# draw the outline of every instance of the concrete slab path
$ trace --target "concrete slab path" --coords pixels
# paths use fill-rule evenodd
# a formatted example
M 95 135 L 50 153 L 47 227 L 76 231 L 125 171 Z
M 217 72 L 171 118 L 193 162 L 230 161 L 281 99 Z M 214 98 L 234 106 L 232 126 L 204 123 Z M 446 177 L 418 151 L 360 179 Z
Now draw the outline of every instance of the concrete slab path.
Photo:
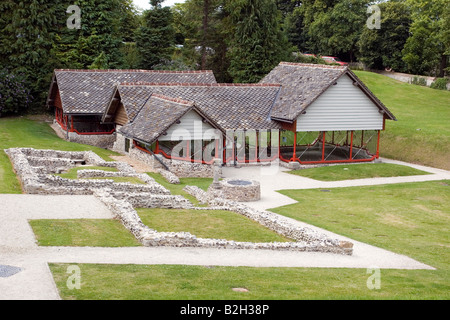
M 360 186 L 376 185 L 400 183 L 428 181 L 434 181 L 450 179 L 450 172 L 445 170 L 407 163 L 405 162 L 387 159 L 381 159 L 382 162 L 398 164 L 412 167 L 428 173 L 421 175 L 380 178 L 374 178 L 334 181 L 327 182 L 316 180 L 287 173 L 289 169 L 277 166 L 244 166 L 239 168 L 231 167 L 223 167 L 223 178 L 253 179 L 259 181 L 261 186 L 261 200 L 256 202 L 247 202 L 247 204 L 255 208 L 264 210 L 290 204 L 297 202 L 296 201 L 277 192 L 278 190 L 295 189 L 307 189 L 322 188 L 326 189 L 330 188 Z

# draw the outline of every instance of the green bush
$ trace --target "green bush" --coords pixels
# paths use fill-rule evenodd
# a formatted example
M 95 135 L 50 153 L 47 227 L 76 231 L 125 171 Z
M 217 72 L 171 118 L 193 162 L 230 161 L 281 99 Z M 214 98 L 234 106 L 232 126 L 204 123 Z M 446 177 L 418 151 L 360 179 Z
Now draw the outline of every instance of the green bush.
M 449 81 L 449 78 L 437 78 L 431 85 L 430 87 L 434 89 L 443 90 L 447 90 L 447 85 Z
M 308 56 L 300 53 L 294 53 L 292 62 L 299 63 L 303 63 L 322 64 L 328 64 L 321 58 L 312 56 Z
M 427 84 L 427 83 L 426 79 L 422 77 L 414 76 L 412 80 L 411 79 L 411 84 L 419 85 L 422 86 L 426 86 Z
M 19 74 L 15 74 L 11 73 L 6 70 L 0 70 L 0 117 L 2 112 L 9 114 L 17 114 L 21 112 L 25 111 L 31 102 L 31 97 L 25 83 L 24 76 Z

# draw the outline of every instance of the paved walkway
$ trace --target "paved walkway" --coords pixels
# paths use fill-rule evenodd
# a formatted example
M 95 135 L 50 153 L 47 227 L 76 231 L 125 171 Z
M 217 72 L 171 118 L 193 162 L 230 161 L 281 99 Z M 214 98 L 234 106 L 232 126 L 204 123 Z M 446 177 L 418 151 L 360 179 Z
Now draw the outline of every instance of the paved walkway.
M 423 175 L 396 177 L 359 179 L 327 182 L 316 180 L 287 173 L 288 169 L 276 166 L 272 167 L 251 166 L 238 168 L 230 167 L 223 168 L 223 175 L 227 178 L 241 178 L 253 179 L 259 181 L 261 185 L 261 200 L 257 202 L 248 202 L 247 204 L 259 209 L 268 209 L 290 204 L 295 203 L 296 201 L 277 192 L 277 190 L 294 189 L 330 188 L 360 186 L 389 184 L 409 182 L 432 181 L 450 179 L 450 172 L 445 170 L 407 163 L 399 161 L 387 159 L 381 159 L 383 163 L 393 163 L 412 167 L 430 173 Z
M 284 252 L 261 250 L 232 250 L 201 248 L 155 248 L 141 247 L 119 248 L 69 247 L 40 247 L 36 245 L 34 235 L 28 223 L 29 219 L 102 218 L 112 218 L 111 212 L 94 196 L 54 196 L 32 195 L 0 195 L 0 265 L 21 268 L 20 272 L 8 277 L 0 277 L 0 299 L 60 299 L 47 263 L 106 263 L 129 264 L 169 264 L 277 267 L 321 267 L 366 268 L 370 267 L 408 269 L 434 269 L 410 258 L 346 238 L 323 230 L 319 230 L 334 237 L 354 242 L 354 252 L 352 256 L 321 253 Z M 328 188 L 345 186 L 450 179 L 449 171 L 420 167 L 417 168 L 431 173 L 429 175 L 409 177 L 352 180 L 335 183 L 325 183 L 280 172 L 276 177 L 258 167 L 234 168 L 224 168 L 225 177 L 255 178 L 261 181 L 262 189 L 262 200 L 258 202 L 248 203 L 258 208 L 265 209 L 294 202 L 293 200 L 279 194 L 274 190 L 298 188 Z M 300 225 L 306 224 L 296 221 Z

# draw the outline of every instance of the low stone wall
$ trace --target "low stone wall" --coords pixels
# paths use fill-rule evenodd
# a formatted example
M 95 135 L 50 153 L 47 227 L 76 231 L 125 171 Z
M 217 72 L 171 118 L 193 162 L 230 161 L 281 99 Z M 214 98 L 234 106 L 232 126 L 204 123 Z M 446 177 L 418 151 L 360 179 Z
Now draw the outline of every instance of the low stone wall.
M 101 134 L 81 135 L 74 132 L 68 132 L 62 129 L 60 125 L 55 121 L 51 127 L 54 129 L 58 136 L 68 141 L 73 142 L 95 146 L 102 148 L 108 149 L 113 147 L 114 143 L 116 140 L 116 133 L 108 134 Z
M 189 177 L 213 177 L 213 166 L 208 164 L 196 163 L 185 161 L 171 159 L 167 159 L 162 156 L 158 154 L 155 156 L 140 150 L 138 148 L 132 147 L 129 152 L 129 156 L 145 163 L 149 166 L 156 171 L 162 170 L 166 169 L 161 165 L 161 163 L 154 158 L 156 156 L 168 167 L 170 172 L 171 172 L 178 177 L 182 178 Z
M 193 177 L 205 177 L 212 178 L 214 174 L 213 167 L 212 165 L 199 163 L 192 163 L 187 161 L 175 160 L 170 160 L 169 167 L 170 171 L 174 173 L 176 176 L 184 178 Z
M 114 143 L 116 139 L 116 134 L 114 133 L 106 135 L 104 134 L 82 135 L 80 135 L 74 132 L 69 132 L 69 136 L 68 141 L 95 146 L 106 149 L 112 148 Z
M 159 169 L 163 169 L 163 166 L 158 161 L 154 159 L 154 156 L 148 153 L 142 151 L 133 146 L 132 146 L 129 151 L 129 156 L 146 164 L 155 171 L 158 171 Z
M 260 191 L 260 182 L 253 180 L 243 180 L 232 178 L 234 179 L 224 179 L 219 181 L 220 189 L 215 189 L 212 184 L 207 191 L 213 193 L 215 197 L 242 202 L 253 201 L 259 201 L 261 196 Z M 249 183 L 244 185 L 233 184 L 233 182 L 240 182 Z
M 198 210 L 205 210 L 226 209 L 240 213 L 273 229 L 279 233 L 297 240 L 296 242 L 280 242 L 260 243 L 231 241 L 223 239 L 210 239 L 198 238 L 194 235 L 188 232 L 159 232 L 144 225 L 131 204 L 127 201 L 117 198 L 108 192 L 103 190 L 98 190 L 95 194 L 101 201 L 105 203 L 108 207 L 127 229 L 129 229 L 144 246 L 164 246 L 187 247 L 202 247 L 232 249 L 258 249 L 279 250 L 302 251 L 325 252 L 350 255 L 352 254 L 352 244 L 347 242 L 331 239 L 308 228 L 299 228 L 288 224 L 277 219 L 275 214 L 260 212 L 238 204 L 221 199 L 217 200 L 219 202 L 212 202 L 217 206 L 208 208 L 200 207 L 194 207 Z M 205 192 L 199 192 L 196 187 L 190 187 L 186 189 L 200 197 L 205 196 Z
M 146 175 L 136 173 L 131 166 L 118 162 L 105 162 L 95 154 L 91 152 L 72 154 L 58 153 L 58 158 L 69 160 L 74 159 L 81 160 L 89 164 L 109 166 L 118 168 L 120 172 L 113 172 L 97 170 L 79 170 L 80 176 L 106 177 L 100 180 L 66 179 L 50 174 L 43 174 L 38 172 L 51 170 L 43 170 L 42 167 L 55 165 L 55 154 L 50 152 L 27 149 L 14 148 L 5 150 L 8 155 L 21 182 L 25 192 L 41 194 L 92 194 L 102 201 L 132 234 L 145 246 L 203 247 L 233 249 L 261 249 L 323 252 L 351 255 L 353 243 L 332 239 L 309 228 L 301 228 L 290 223 L 276 214 L 266 211 L 255 210 L 241 203 L 221 198 L 213 193 L 208 193 L 197 187 L 191 186 L 184 187 L 186 191 L 197 198 L 202 203 L 207 203 L 210 207 L 196 207 L 184 197 L 171 195 L 169 191 Z M 219 209 L 232 211 L 245 216 L 295 241 L 289 242 L 254 243 L 230 241 L 222 239 L 207 239 L 199 238 L 187 232 L 159 232 L 148 227 L 141 220 L 135 209 L 136 207 L 155 208 L 169 208 L 207 210 L 215 210 Z M 146 184 L 140 185 L 125 183 L 116 183 L 107 178 L 113 176 L 135 176 L 145 180 Z M 30 164 L 30 157 L 41 158 L 42 162 L 32 158 L 32 162 L 36 167 Z M 53 155 L 48 159 L 47 155 Z
M 180 181 L 178 177 L 173 173 L 169 171 L 164 169 L 161 169 L 157 172 L 163 177 L 170 183 L 173 184 L 180 184 Z
M 351 255 L 353 251 L 353 244 L 349 242 L 332 239 L 309 228 L 296 226 L 272 212 L 259 210 L 254 209 L 244 204 L 218 197 L 213 193 L 206 192 L 195 186 L 187 186 L 183 189 L 193 196 L 197 198 L 200 203 L 208 203 L 211 207 L 197 207 L 198 210 L 212 210 L 216 209 L 233 211 L 245 216 L 288 238 L 299 241 L 295 243 L 262 244 L 257 247 L 266 247 L 274 249 L 280 249 L 306 251 L 311 251 L 328 252 Z
M 178 209 L 190 209 L 194 207 L 192 203 L 181 195 L 162 195 L 149 193 L 145 193 L 113 192 L 109 192 L 109 195 L 115 198 L 115 199 L 124 200 L 130 203 L 135 208 L 155 208 Z
M 107 162 L 91 151 L 83 152 L 69 152 L 59 151 L 56 153 L 52 150 L 38 150 L 27 148 L 13 148 L 5 150 L 11 161 L 14 169 L 22 185 L 24 192 L 31 194 L 93 194 L 95 189 L 106 188 L 117 191 L 138 192 L 149 192 L 155 194 L 171 194 L 168 190 L 159 184 L 152 178 L 145 174 L 137 174 L 132 167 L 127 164 L 119 162 Z M 114 173 L 106 171 L 96 170 L 92 173 L 93 170 L 80 170 L 82 175 L 87 174 L 82 171 L 88 171 L 87 175 L 96 175 L 96 177 L 105 177 L 105 179 L 96 180 L 80 179 L 68 179 L 53 175 L 52 173 L 73 167 L 80 162 L 90 165 L 114 167 L 120 171 Z M 133 176 L 142 180 L 146 184 L 116 183 L 111 179 L 106 179 L 114 175 L 119 176 Z M 57 154 L 57 158 L 53 157 Z

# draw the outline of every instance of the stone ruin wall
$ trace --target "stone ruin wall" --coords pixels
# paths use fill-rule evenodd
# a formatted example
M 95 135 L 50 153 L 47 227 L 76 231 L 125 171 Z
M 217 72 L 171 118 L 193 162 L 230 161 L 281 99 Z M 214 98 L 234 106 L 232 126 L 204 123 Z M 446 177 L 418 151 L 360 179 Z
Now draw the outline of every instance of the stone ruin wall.
M 132 167 L 127 164 L 119 162 L 106 162 L 93 152 L 72 152 L 48 150 L 38 150 L 30 148 L 14 148 L 5 150 L 11 160 L 14 169 L 26 193 L 39 194 L 91 194 L 100 199 L 133 235 L 145 246 L 207 247 L 214 248 L 243 249 L 262 249 L 324 252 L 351 255 L 353 243 L 332 239 L 309 228 L 299 227 L 291 224 L 285 219 L 271 212 L 252 209 L 244 204 L 218 197 L 214 194 L 206 192 L 197 187 L 191 186 L 185 187 L 185 191 L 194 196 L 202 203 L 207 203 L 210 207 L 196 207 L 184 197 L 177 195 L 171 195 L 169 191 L 147 175 L 136 173 Z M 199 238 L 187 232 L 159 232 L 143 224 L 135 209 L 136 207 L 147 208 L 162 208 L 208 210 L 229 210 L 243 215 L 295 241 L 287 242 L 256 243 L 231 241 L 222 239 L 207 239 Z M 105 177 L 100 180 L 67 179 L 53 175 L 81 164 L 113 167 L 117 168 L 118 172 L 112 172 L 97 170 L 78 170 L 79 177 Z M 139 185 L 128 183 L 116 183 L 108 178 L 114 176 L 133 176 L 142 179 L 146 184 Z

